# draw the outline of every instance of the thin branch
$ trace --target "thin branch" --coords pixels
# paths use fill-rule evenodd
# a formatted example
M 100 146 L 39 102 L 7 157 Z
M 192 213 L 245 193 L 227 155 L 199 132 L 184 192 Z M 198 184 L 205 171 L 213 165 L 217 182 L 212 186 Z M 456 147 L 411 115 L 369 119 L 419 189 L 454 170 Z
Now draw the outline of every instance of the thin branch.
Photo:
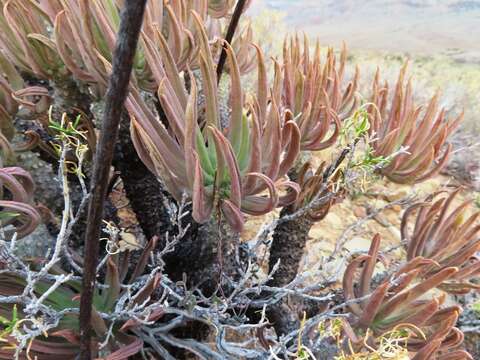
M 363 226 L 369 221 L 377 216 L 386 210 L 399 205 L 406 205 L 411 203 L 415 199 L 415 195 L 410 195 L 389 203 L 379 208 L 374 209 L 367 215 L 359 219 L 345 228 L 341 234 L 338 238 L 335 243 L 335 248 L 327 261 L 328 262 L 334 259 L 342 249 L 347 241 L 349 240 L 349 235 L 355 230 Z
M 238 0 L 235 9 L 228 27 L 227 32 L 225 39 L 227 43 L 231 44 L 234 35 L 245 6 L 248 0 Z M 217 83 L 220 83 L 227 55 L 225 46 L 222 46 L 222 51 L 218 63 L 216 71 L 217 71 Z
M 123 105 L 128 93 L 128 88 L 133 65 L 133 61 L 143 20 L 143 15 L 145 10 L 146 0 L 127 0 L 122 11 L 119 31 L 113 56 L 112 71 L 105 100 L 105 110 L 102 125 L 102 129 L 95 156 L 93 175 L 91 185 L 91 196 L 88 209 L 88 219 L 85 242 L 83 287 L 80 304 L 80 325 L 81 347 L 80 360 L 91 360 L 91 325 L 92 299 L 94 290 L 99 248 L 99 239 L 105 198 L 107 193 L 110 170 Z

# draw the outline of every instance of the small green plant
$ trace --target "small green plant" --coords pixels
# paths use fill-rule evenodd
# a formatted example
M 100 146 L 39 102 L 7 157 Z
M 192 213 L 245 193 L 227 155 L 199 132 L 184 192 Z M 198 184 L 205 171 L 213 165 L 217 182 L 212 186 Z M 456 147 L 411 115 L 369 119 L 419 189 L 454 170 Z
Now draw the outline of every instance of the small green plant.
M 306 347 L 302 344 L 302 338 L 305 324 L 306 320 L 306 315 L 304 312 L 303 317 L 300 326 L 299 333 L 297 339 L 297 347 L 296 360 L 308 360 L 313 359 L 315 358 L 311 351 Z
M 472 309 L 476 312 L 479 317 L 480 315 L 480 302 L 477 301 L 477 303 L 476 301 L 473 305 L 472 303 Z
M 65 161 L 66 170 L 70 173 L 75 175 L 79 178 L 85 178 L 85 174 L 83 172 L 83 164 L 90 150 L 89 131 L 82 129 L 82 120 L 83 116 L 79 114 L 72 123 L 65 112 L 63 115 L 60 122 L 55 121 L 52 117 L 52 112 L 53 108 L 51 106 L 49 113 L 49 127 L 53 132 L 57 142 L 52 142 L 51 146 L 54 150 L 58 158 L 60 158 L 64 148 L 66 147 L 70 150 L 73 150 L 73 154 L 67 154 Z
M 352 142 L 356 139 L 361 138 L 368 136 L 370 127 L 369 112 L 368 114 L 367 107 L 370 104 L 364 104 L 356 110 L 353 114 L 344 121 L 341 131 L 341 138 L 344 144 L 348 144 Z
M 6 336 L 10 336 L 18 327 L 19 323 L 18 313 L 16 304 L 14 306 L 11 313 L 11 319 L 8 319 L 2 316 L 0 316 L 0 326 L 3 328 L 0 332 L 0 341 L 5 341 L 5 342 L 9 341 L 5 339 Z

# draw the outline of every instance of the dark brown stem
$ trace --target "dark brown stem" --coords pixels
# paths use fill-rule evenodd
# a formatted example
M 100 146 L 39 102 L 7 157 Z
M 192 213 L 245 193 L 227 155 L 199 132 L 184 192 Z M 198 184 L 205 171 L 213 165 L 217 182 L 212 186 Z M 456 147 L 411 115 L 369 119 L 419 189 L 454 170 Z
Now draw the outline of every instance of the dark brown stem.
M 119 129 L 118 139 L 113 160 L 113 165 L 118 172 L 122 180 L 125 192 L 130 204 L 147 239 L 158 236 L 160 240 L 159 247 L 163 248 L 162 244 L 165 233 L 174 234 L 176 229 L 172 226 L 168 209 L 165 205 L 173 200 L 163 187 L 154 174 L 150 172 L 140 159 L 134 147 L 130 134 L 129 115 L 124 111 Z
M 360 137 L 357 137 L 353 142 L 352 144 L 343 149 L 339 156 L 337 157 L 336 161 L 327 168 L 323 174 L 323 183 L 327 183 L 330 177 L 340 166 L 345 160 L 347 156 L 356 146 L 361 139 Z
M 269 272 L 272 271 L 278 261 L 279 263 L 277 270 L 270 281 L 268 285 L 279 287 L 284 286 L 294 280 L 298 272 L 298 268 L 303 255 L 308 238 L 308 234 L 314 222 L 307 216 L 301 216 L 287 221 L 281 222 L 275 229 L 270 250 L 269 265 Z M 292 210 L 288 207 L 281 210 L 280 218 L 287 216 L 292 214 Z
M 299 269 L 299 265 L 304 253 L 310 230 L 315 222 L 306 214 L 286 220 L 283 218 L 287 217 L 295 212 L 295 208 L 290 206 L 282 209 L 279 217 L 284 220 L 278 224 L 274 231 L 270 252 L 269 263 L 269 273 L 279 264 L 269 283 L 270 286 L 281 287 L 285 286 L 295 279 Z M 294 316 L 290 316 L 284 302 L 280 301 L 279 303 L 273 306 L 267 311 L 267 315 L 279 336 L 286 334 L 298 327 L 299 321 Z M 334 163 L 329 166 L 323 174 L 323 183 L 327 185 L 332 176 L 346 159 L 349 153 L 354 149 L 355 145 L 359 142 L 360 138 L 356 138 L 353 143 L 342 151 Z M 295 179 L 298 175 L 296 171 L 292 171 L 290 175 Z
M 105 198 L 106 198 L 111 164 L 124 102 L 128 93 L 128 88 L 133 65 L 133 61 L 143 20 L 143 15 L 145 10 L 146 0 L 127 0 L 121 14 L 121 21 L 113 57 L 112 70 L 106 95 L 104 116 L 102 124 L 102 129 L 95 156 L 93 174 L 91 184 L 91 195 L 88 208 L 88 218 L 85 241 L 83 286 L 80 302 L 80 360 L 88 360 L 92 359 L 91 344 L 91 323 L 92 303 L 99 249 L 99 238 Z
M 278 268 L 269 284 L 278 287 L 284 286 L 291 282 L 295 278 L 298 271 L 298 267 L 304 252 L 309 232 L 314 222 L 307 216 L 300 216 L 280 223 L 275 229 L 270 251 L 269 264 L 269 272 L 271 272 L 276 264 L 280 261 Z M 330 181 L 332 176 L 340 166 L 346 159 L 348 155 L 360 140 L 360 137 L 354 140 L 353 144 L 345 148 L 340 154 L 334 163 L 327 168 L 323 174 L 323 182 L 325 185 Z M 295 209 L 291 207 L 287 207 L 281 210 L 280 219 L 295 213 Z M 292 177 L 296 177 L 297 173 L 291 173 Z
M 226 36 L 225 41 L 231 44 L 234 35 L 245 6 L 247 1 L 248 0 L 238 0 L 235 9 L 228 27 Z M 221 79 L 224 67 L 226 60 L 227 52 L 226 54 L 226 49 L 223 45 L 221 54 L 218 62 L 217 69 L 217 82 L 219 83 Z
M 276 270 L 268 284 L 275 287 L 283 287 L 287 285 L 295 279 L 298 273 L 300 262 L 303 256 L 311 227 L 313 226 L 314 222 L 310 217 L 305 215 L 288 220 L 279 223 L 275 229 L 270 249 L 269 264 L 269 274 L 277 266 Z M 267 309 L 267 317 L 272 324 L 278 337 L 289 333 L 299 327 L 300 321 L 297 315 L 297 311 L 292 311 L 283 299 L 280 302 L 272 306 Z M 293 207 L 287 207 L 282 209 L 280 215 L 280 219 L 284 218 L 290 215 L 295 211 Z
M 198 286 L 205 295 L 210 296 L 219 289 L 223 292 L 227 293 L 230 291 L 223 280 L 227 277 L 237 279 L 239 275 L 240 260 L 237 256 L 237 251 L 239 251 L 239 234 L 233 232 L 223 219 L 219 221 L 213 218 L 208 222 L 201 225 L 196 224 L 197 228 L 193 236 L 185 236 L 176 247 L 174 253 L 165 257 L 167 273 L 174 279 L 181 279 L 184 272 L 187 277 L 189 286 L 194 287 Z

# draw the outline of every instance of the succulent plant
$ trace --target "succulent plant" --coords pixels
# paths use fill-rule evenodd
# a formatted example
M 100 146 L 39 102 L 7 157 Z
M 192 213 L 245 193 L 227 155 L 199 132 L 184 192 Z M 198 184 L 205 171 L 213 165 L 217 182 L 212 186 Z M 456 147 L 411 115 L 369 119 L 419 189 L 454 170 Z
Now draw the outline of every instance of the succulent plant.
M 36 76 L 42 79 L 49 79 L 57 76 L 66 74 L 63 64 L 55 48 L 55 44 L 50 38 L 49 29 L 53 25 L 48 16 L 42 9 L 39 3 L 34 0 L 1 0 L 0 4 L 3 10 L 0 14 L 0 26 L 1 30 L 0 39 L 0 46 L 6 57 L 22 71 Z
M 42 39 L 57 56 L 69 71 L 79 80 L 85 82 L 102 94 L 105 90 L 107 79 L 110 69 L 111 57 L 120 20 L 120 2 L 113 0 L 100 1 L 54 0 L 53 2 L 41 1 L 35 6 L 38 10 L 32 22 L 44 17 L 53 24 L 54 38 L 44 35 Z M 159 1 L 150 1 L 147 5 L 144 27 L 144 37 L 148 38 L 154 44 L 157 49 L 164 45 L 159 42 L 165 41 L 168 46 L 170 55 L 180 71 L 186 71 L 187 67 L 195 68 L 197 63 L 198 45 L 196 41 L 197 35 L 192 12 L 196 12 L 201 18 L 203 22 L 217 22 L 217 19 L 228 15 L 235 2 L 228 0 L 211 1 L 201 0 L 189 1 L 181 0 L 167 2 Z M 155 91 L 159 84 L 154 81 L 150 70 L 146 64 L 142 45 L 140 44 L 134 62 L 134 75 L 131 82 L 145 90 Z M 18 37 L 22 39 L 29 34 L 22 34 Z M 17 23 L 7 23 L 13 28 Z M 160 39 L 157 34 L 161 34 L 165 38 Z M 210 33 L 209 38 L 214 36 Z
M 57 0 L 47 1 L 27 0 L 1 0 L 3 11 L 0 15 L 0 45 L 6 57 L 22 71 L 34 75 L 40 79 L 60 81 L 68 79 L 71 73 L 75 78 L 88 84 L 101 93 L 105 90 L 111 56 L 120 19 L 119 2 L 113 0 L 97 1 Z M 213 8 L 212 13 L 228 12 L 232 4 L 228 1 L 219 1 L 212 4 L 204 0 L 190 2 L 178 0 L 165 5 L 161 2 L 149 2 L 145 25 L 145 33 L 150 35 L 155 26 L 165 31 L 173 54 L 178 56 L 177 61 L 183 64 L 182 69 L 192 61 L 196 51 L 193 34 L 188 33 L 188 26 L 194 25 L 190 15 L 190 10 L 197 10 L 202 14 L 202 18 L 206 19 L 209 4 Z M 153 90 L 159 85 L 152 83 L 149 70 L 145 65 L 141 46 L 134 62 L 135 75 L 134 80 L 143 88 Z
M 241 75 L 246 74 L 252 71 L 256 68 L 256 53 L 254 48 L 252 45 L 254 42 L 254 37 L 252 28 L 250 23 L 248 23 L 241 29 L 239 29 L 238 34 L 235 35 L 232 42 L 232 47 L 237 58 L 239 68 Z
M 112 314 L 117 303 L 128 290 L 120 284 L 136 284 L 136 288 L 127 300 L 126 308 L 133 309 L 137 306 L 147 306 L 153 303 L 152 295 L 158 287 L 161 276 L 158 272 L 142 283 L 136 283 L 145 270 L 151 252 L 156 245 L 157 239 L 153 238 L 142 252 L 136 266 L 127 278 L 129 251 L 110 255 L 106 263 L 107 269 L 103 288 L 97 287 L 93 298 L 94 306 L 92 321 L 96 336 L 94 340 L 97 345 L 106 339 L 110 324 L 101 314 Z M 22 352 L 22 356 L 27 357 L 47 360 L 56 359 L 75 359 L 79 351 L 80 342 L 79 323 L 79 313 L 71 310 L 77 308 L 82 289 L 81 282 L 77 280 L 69 280 L 58 287 L 46 297 L 43 304 L 59 313 L 63 312 L 63 316 L 56 327 L 52 328 L 47 334 L 35 338 L 27 349 Z M 120 320 L 115 323 L 110 341 L 106 342 L 104 350 L 110 353 L 108 359 L 127 359 L 140 351 L 143 346 L 143 341 L 128 332 L 140 324 L 133 318 L 128 320 Z M 22 310 L 16 311 L 16 304 L 0 304 L 0 315 L 4 322 L 0 321 L 0 331 L 3 341 L 14 346 L 0 348 L 0 359 L 11 359 L 15 351 L 15 335 L 12 330 L 22 331 L 22 327 L 18 325 L 24 322 L 25 315 Z M 27 283 L 25 279 L 12 272 L 3 272 L 0 276 L 0 295 L 5 296 L 14 296 L 21 295 Z M 35 290 L 35 295 L 39 298 L 51 288 L 52 282 L 45 280 L 41 280 L 36 283 Z M 159 319 L 164 313 L 162 306 L 151 308 L 146 320 L 151 321 Z M 5 319 L 16 323 L 5 327 Z
M 193 199 L 193 216 L 197 222 L 207 221 L 216 207 L 220 208 L 225 217 L 235 230 L 240 230 L 244 222 L 242 212 L 257 215 L 267 213 L 277 206 L 282 206 L 294 200 L 298 187 L 293 183 L 283 179 L 297 157 L 299 150 L 299 131 L 289 111 L 282 115 L 274 102 L 267 106 L 265 95 L 267 91 L 265 66 L 262 53 L 258 50 L 259 83 L 258 100 L 247 110 L 236 57 L 231 47 L 227 44 L 228 61 L 230 66 L 231 89 L 230 98 L 232 109 L 226 129 L 221 126 L 218 104 L 219 100 L 213 58 L 205 29 L 199 16 L 195 14 L 200 47 L 199 57 L 203 88 L 206 100 L 205 119 L 203 123 L 198 123 L 198 89 L 193 74 L 190 95 L 187 97 L 175 64 L 170 59 L 167 46 L 161 49 L 165 63 L 163 68 L 161 58 L 150 42 L 146 41 L 146 58 L 161 85 L 159 89 L 159 98 L 166 115 L 168 130 L 159 122 L 144 103 L 139 94 L 134 91 L 127 102 L 127 107 L 134 122 L 133 138 L 140 156 L 150 169 L 164 181 L 170 193 L 177 199 L 181 199 L 183 193 L 187 193 Z M 278 193 L 281 186 L 295 190 L 284 197 L 280 197 Z M 268 196 L 258 195 L 267 190 Z
M 92 90 L 97 93 L 103 94 L 105 90 L 112 60 L 112 54 L 120 19 L 120 11 L 115 0 L 98 1 L 80 1 L 66 0 L 54 2 L 55 6 L 45 2 L 40 3 L 42 7 L 54 20 L 54 47 L 67 68 L 76 79 L 89 84 Z M 153 86 L 150 82 L 149 73 L 145 65 L 142 52 L 140 47 L 134 61 L 134 74 L 132 82 L 149 89 Z
M 0 131 L 7 140 L 12 140 L 15 130 L 13 124 L 13 118 L 17 116 L 28 119 L 34 118 L 38 114 L 45 113 L 48 109 L 50 103 L 50 99 L 47 88 L 36 86 L 25 87 L 24 81 L 15 66 L 0 52 Z
M 211 0 L 207 1 L 204 1 L 208 3 L 208 13 L 214 18 L 222 18 L 228 16 L 230 12 L 234 6 L 236 2 L 236 0 Z M 247 0 L 247 4 L 244 8 L 244 12 L 247 9 L 250 4 L 252 0 Z
M 375 156 L 387 157 L 404 147 L 407 152 L 398 155 L 391 161 L 389 165 L 381 169 L 381 173 L 393 182 L 400 183 L 418 183 L 438 174 L 446 164 L 452 148 L 446 141 L 462 120 L 463 114 L 452 120 L 446 118 L 446 109 L 439 110 L 438 99 L 438 94 L 432 97 L 426 108 L 415 105 L 410 79 L 405 85 L 405 77 L 407 69 L 406 63 L 401 70 L 389 105 L 389 89 L 388 82 L 381 86 L 379 71 L 377 71 L 373 85 L 371 104 L 368 108 L 370 116 L 370 135 L 374 138 L 371 144 L 375 151 Z
M 323 64 L 319 42 L 317 41 L 314 53 L 310 53 L 310 44 L 306 35 L 304 35 L 303 47 L 298 36 L 285 40 L 283 52 L 283 65 L 275 64 L 275 72 L 274 95 L 277 101 L 282 101 L 282 105 L 293 112 L 302 135 L 302 150 L 321 150 L 333 145 L 338 135 L 341 125 L 341 121 L 349 117 L 355 109 L 357 104 L 356 90 L 358 79 L 358 67 L 353 79 L 345 85 L 344 75 L 346 59 L 346 50 L 344 46 L 338 61 L 335 55 L 333 49 L 329 47 Z M 333 133 L 331 130 L 333 124 Z
M 314 222 L 322 220 L 328 213 L 331 207 L 342 200 L 343 195 L 343 191 L 339 191 L 333 196 L 329 196 L 334 190 L 336 181 L 339 179 L 341 172 L 336 172 L 330 179 L 326 179 L 329 168 L 326 168 L 326 164 L 324 161 L 314 172 L 312 165 L 308 162 L 303 165 L 298 174 L 298 179 L 297 181 L 301 189 L 298 197 L 293 204 L 293 212 L 307 206 L 311 206 L 306 215 Z M 312 205 L 312 201 L 317 201 L 320 200 L 318 206 Z M 325 197 L 325 201 L 321 200 Z
M 433 260 L 417 257 L 412 259 L 404 265 L 390 277 L 380 282 L 377 286 L 373 287 L 373 277 L 375 266 L 380 257 L 379 253 L 380 237 L 378 233 L 373 239 L 368 255 L 361 255 L 353 259 L 346 268 L 343 280 L 344 299 L 349 302 L 348 307 L 352 315 L 351 324 L 357 331 L 369 329 L 373 332 L 375 336 L 379 336 L 403 324 L 417 330 L 415 335 L 407 341 L 405 345 L 409 351 L 416 353 L 414 359 L 428 359 L 433 358 L 433 354 L 445 354 L 459 345 L 463 340 L 463 334 L 454 326 L 461 310 L 458 306 L 440 308 L 444 300 L 444 296 L 432 293 L 433 289 L 454 276 L 459 270 L 454 267 L 445 267 L 433 275 L 425 279 L 419 276 L 424 269 L 434 264 Z M 464 353 L 462 359 L 471 358 L 468 354 Z
M 421 275 L 427 278 L 447 267 L 458 267 L 459 271 L 439 286 L 443 290 L 459 294 L 466 293 L 473 289 L 480 290 L 480 285 L 469 281 L 480 275 L 480 260 L 476 255 L 480 248 L 480 226 L 477 222 L 480 212 L 476 212 L 466 218 L 468 206 L 472 204 L 472 200 L 467 200 L 455 207 L 452 204 L 460 192 L 461 187 L 446 196 L 441 192 L 430 196 L 425 201 L 413 205 L 406 210 L 403 216 L 401 227 L 402 240 L 406 243 L 408 261 L 419 256 L 433 260 L 435 264 L 425 268 Z
M 14 119 L 16 117 L 27 120 L 37 119 L 47 112 L 51 102 L 51 98 L 47 89 L 40 86 L 29 86 L 25 87 L 25 82 L 16 68 L 1 52 L 0 54 L 0 147 L 1 151 L 0 158 L 2 167 L 10 163 L 14 163 L 15 157 L 15 151 L 19 151 L 24 149 L 25 145 L 18 145 L 13 147 L 10 143 L 15 134 Z M 27 137 L 35 136 L 28 132 Z
M 7 232 L 9 225 L 14 227 L 17 238 L 22 238 L 34 231 L 41 221 L 40 215 L 32 204 L 34 189 L 34 183 L 29 173 L 18 167 L 8 167 L 6 168 L 0 168 L 0 227 L 3 232 Z
M 15 131 L 13 124 L 12 118 L 12 114 L 16 113 L 18 109 L 18 105 L 16 101 L 12 98 L 12 91 L 10 86 L 4 77 L 0 75 L 0 131 L 2 135 L 5 139 L 7 141 L 12 139 Z

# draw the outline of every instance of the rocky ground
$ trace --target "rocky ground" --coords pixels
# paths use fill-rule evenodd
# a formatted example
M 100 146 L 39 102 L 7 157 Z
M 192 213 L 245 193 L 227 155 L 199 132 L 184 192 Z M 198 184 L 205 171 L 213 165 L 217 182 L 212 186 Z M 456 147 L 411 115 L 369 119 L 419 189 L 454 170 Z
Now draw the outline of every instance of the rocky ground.
M 340 203 L 333 206 L 326 218 L 314 225 L 310 232 L 310 239 L 301 265 L 304 270 L 309 270 L 323 268 L 331 271 L 330 275 L 341 281 L 343 265 L 340 258 L 348 258 L 349 254 L 368 251 L 373 236 L 378 233 L 382 236 L 382 249 L 388 252 L 392 260 L 400 259 L 405 255 L 401 244 L 400 225 L 403 212 L 408 205 L 436 191 L 450 189 L 460 184 L 454 177 L 442 175 L 415 186 L 399 185 L 383 180 L 371 186 L 366 193 L 353 196 L 348 196 Z M 277 215 L 273 213 L 263 217 L 253 217 L 249 219 L 242 237 L 246 242 L 251 241 L 262 227 Z M 476 195 L 471 191 L 467 189 L 455 199 L 455 203 L 459 203 Z M 326 262 L 337 247 L 340 249 L 336 257 L 327 264 Z M 478 210 L 475 204 L 472 211 Z
M 346 261 L 351 255 L 368 252 L 373 237 L 377 232 L 382 236 L 381 250 L 386 256 L 387 265 L 394 265 L 400 260 L 405 259 L 405 251 L 401 241 L 400 224 L 404 210 L 410 204 L 412 195 L 418 200 L 436 191 L 447 190 L 462 183 L 450 175 L 441 175 L 413 187 L 394 184 L 386 180 L 374 184 L 366 193 L 355 196 L 349 196 L 341 203 L 333 206 L 326 218 L 314 225 L 310 232 L 310 236 L 301 265 L 302 271 L 307 272 L 322 270 L 321 278 L 317 275 L 309 277 L 312 284 L 327 280 L 333 282 L 332 288 L 340 288 Z M 473 354 L 475 359 L 480 358 L 480 350 L 478 340 L 480 336 L 480 303 L 477 295 L 470 295 L 466 297 L 446 299 L 448 302 L 463 304 L 465 310 L 459 323 L 465 334 L 465 348 Z M 262 226 L 272 220 L 277 214 L 270 214 L 265 217 L 256 217 L 249 219 L 242 237 L 247 242 L 252 241 Z M 475 199 L 477 195 L 471 188 L 466 188 L 455 200 L 455 204 L 459 204 L 467 199 Z M 478 206 L 475 201 L 469 212 L 479 211 Z M 385 270 L 384 265 L 379 263 L 378 272 Z M 263 269 L 268 269 L 267 263 Z

